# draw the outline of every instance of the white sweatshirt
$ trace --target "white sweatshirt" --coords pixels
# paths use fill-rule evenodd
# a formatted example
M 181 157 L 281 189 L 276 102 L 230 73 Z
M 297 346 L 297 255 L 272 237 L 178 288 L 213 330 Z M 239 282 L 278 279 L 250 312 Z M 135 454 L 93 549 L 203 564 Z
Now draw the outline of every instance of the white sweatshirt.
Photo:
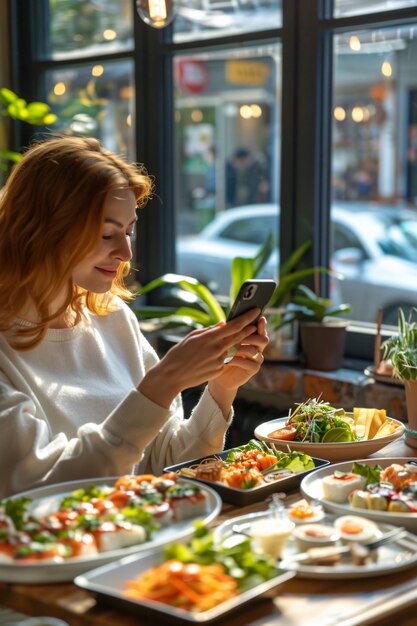
M 164 466 L 215 453 L 223 449 L 225 433 L 230 425 L 231 417 L 226 422 L 219 407 L 206 389 L 189 419 L 184 419 L 181 398 L 177 397 L 168 410 L 143 396 L 136 388 L 146 372 L 159 358 L 140 330 L 136 317 L 126 304 L 120 301 L 120 309 L 103 317 L 87 314 L 87 318 L 71 329 L 50 329 L 41 344 L 31 351 L 21 352 L 13 350 L 0 332 L 0 498 L 45 484 L 93 477 L 116 476 L 134 471 L 145 472 L 160 473 Z

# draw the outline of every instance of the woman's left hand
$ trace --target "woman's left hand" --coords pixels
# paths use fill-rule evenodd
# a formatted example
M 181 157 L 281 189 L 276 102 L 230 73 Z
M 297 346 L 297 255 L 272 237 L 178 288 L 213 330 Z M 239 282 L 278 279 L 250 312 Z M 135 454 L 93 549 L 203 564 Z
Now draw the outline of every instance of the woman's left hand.
M 237 352 L 233 357 L 231 361 L 224 366 L 220 374 L 215 378 L 209 381 L 208 387 L 211 394 L 218 403 L 226 409 L 229 399 L 232 403 L 238 388 L 252 378 L 259 370 L 264 360 L 263 352 L 269 341 L 266 330 L 266 319 L 262 317 L 258 321 L 257 333 L 250 334 L 240 345 Z

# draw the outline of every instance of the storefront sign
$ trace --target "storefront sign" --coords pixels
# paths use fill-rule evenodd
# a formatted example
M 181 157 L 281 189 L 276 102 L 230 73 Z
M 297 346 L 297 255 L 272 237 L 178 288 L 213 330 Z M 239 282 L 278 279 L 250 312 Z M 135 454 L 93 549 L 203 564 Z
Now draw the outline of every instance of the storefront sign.
M 182 89 L 190 93 L 196 94 L 204 92 L 207 88 L 209 76 L 206 64 L 202 61 L 187 59 L 180 59 L 176 65 L 177 71 L 177 82 Z
M 255 85 L 265 85 L 270 73 L 270 69 L 266 64 L 257 61 L 243 60 L 233 60 L 235 61 L 230 61 L 225 64 L 225 78 L 226 82 L 234 84 Z

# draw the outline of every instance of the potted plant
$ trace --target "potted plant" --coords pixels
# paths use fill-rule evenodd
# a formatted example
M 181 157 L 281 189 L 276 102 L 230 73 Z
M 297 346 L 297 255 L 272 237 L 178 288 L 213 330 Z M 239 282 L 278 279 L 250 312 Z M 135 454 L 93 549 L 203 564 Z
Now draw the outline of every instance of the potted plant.
M 135 303 L 133 308 L 138 317 L 151 320 L 153 327 L 160 328 L 186 327 L 191 328 L 205 327 L 226 319 L 230 308 L 230 303 L 234 301 L 241 285 L 244 281 L 257 277 L 267 261 L 275 245 L 273 236 L 270 235 L 254 257 L 235 257 L 231 264 L 231 284 L 228 300 L 215 296 L 207 287 L 194 278 L 176 274 L 167 274 L 155 279 L 139 290 L 138 296 L 142 296 L 156 289 L 165 289 L 165 299 L 176 304 L 169 306 L 139 306 Z M 279 281 L 266 311 L 271 340 L 265 357 L 272 359 L 280 358 L 283 346 L 282 331 L 285 327 L 291 331 L 286 334 L 291 337 L 290 347 L 295 355 L 299 335 L 290 326 L 296 316 L 286 309 L 296 285 L 302 280 L 318 271 L 328 271 L 323 268 L 294 269 L 312 243 L 308 241 L 299 247 L 280 268 Z M 289 358 L 289 349 L 286 345 L 284 358 Z
M 344 303 L 335 305 L 331 299 L 321 297 L 305 285 L 298 285 L 292 301 L 287 308 L 300 322 L 300 332 L 301 346 L 306 359 L 306 363 L 308 368 L 326 371 L 334 370 L 341 367 L 344 352 L 346 337 L 347 320 L 337 320 L 333 318 L 351 312 L 351 305 Z
M 48 125 L 53 124 L 57 121 L 57 117 L 51 110 L 48 104 L 41 102 L 28 102 L 9 89 L 4 87 L 0 89 L 0 104 L 3 108 L 0 115 L 32 125 Z M 12 150 L 2 149 L 0 152 L 0 169 L 6 171 L 10 165 L 17 162 L 22 158 L 21 154 Z
M 384 359 L 392 361 L 393 375 L 404 382 L 408 422 L 408 426 L 405 431 L 405 437 L 408 444 L 413 447 L 417 447 L 417 321 L 414 319 L 417 312 L 417 308 L 412 308 L 407 319 L 402 308 L 398 308 L 398 333 L 394 334 L 382 343 L 381 347 Z

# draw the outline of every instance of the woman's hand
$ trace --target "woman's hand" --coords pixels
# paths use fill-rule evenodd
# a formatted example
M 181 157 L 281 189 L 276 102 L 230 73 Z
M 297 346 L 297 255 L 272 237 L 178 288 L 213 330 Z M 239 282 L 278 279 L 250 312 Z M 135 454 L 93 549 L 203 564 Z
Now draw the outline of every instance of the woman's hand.
M 229 322 L 221 322 L 211 327 L 192 331 L 180 342 L 168 351 L 158 364 L 148 371 L 138 388 L 147 397 L 157 403 L 168 408 L 176 395 L 185 389 L 216 379 L 216 390 L 227 389 L 229 393 L 233 389 L 235 394 L 238 387 L 258 371 L 260 363 L 252 359 L 258 352 L 262 352 L 268 341 L 265 330 L 265 319 L 259 323 L 260 334 L 257 334 L 257 327 L 252 323 L 260 313 L 259 309 L 253 309 Z M 237 353 L 229 364 L 224 363 L 229 349 L 236 345 L 240 346 Z M 212 396 L 216 393 L 214 388 Z
M 269 341 L 266 331 L 266 321 L 264 317 L 261 317 L 258 323 L 257 332 L 251 334 L 241 343 L 237 352 L 233 358 L 222 370 L 218 376 L 209 381 L 209 391 L 221 408 L 225 417 L 227 417 L 238 388 L 258 372 L 264 360 L 263 352 Z

